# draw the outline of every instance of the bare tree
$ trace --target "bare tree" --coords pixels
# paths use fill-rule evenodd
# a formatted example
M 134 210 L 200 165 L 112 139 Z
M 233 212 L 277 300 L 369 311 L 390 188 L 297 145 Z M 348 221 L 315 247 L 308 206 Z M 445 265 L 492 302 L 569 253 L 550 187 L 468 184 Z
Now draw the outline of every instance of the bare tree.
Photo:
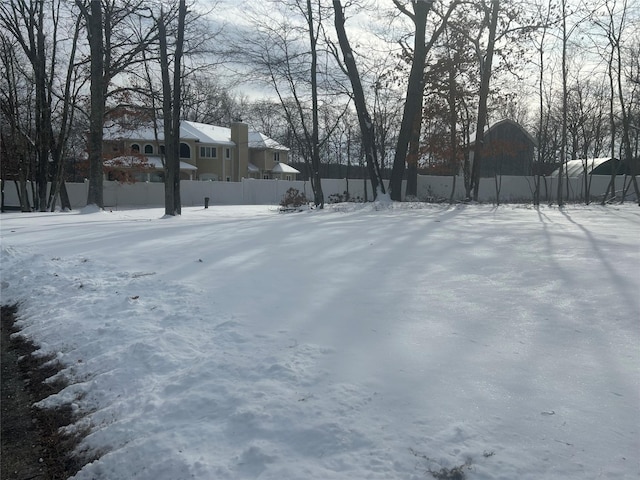
M 1 164 L 0 168 L 3 195 L 6 182 L 10 180 L 14 180 L 22 212 L 31 212 L 31 203 L 29 199 L 28 183 L 35 165 L 33 108 L 35 103 L 32 76 L 22 71 L 21 65 L 28 64 L 28 60 L 24 58 L 17 41 L 4 32 L 0 30 L 0 156 Z M 4 209 L 4 195 L 2 205 Z
M 414 127 L 414 122 L 421 111 L 424 88 L 424 71 L 427 53 L 426 30 L 427 16 L 433 5 L 433 0 L 412 0 L 411 4 L 414 11 L 409 10 L 400 0 L 393 0 L 396 7 L 413 22 L 415 32 L 411 68 L 408 81 L 402 120 L 398 137 L 389 187 L 390 198 L 399 202 L 402 198 L 402 183 L 404 175 L 408 149 Z
M 90 95 L 91 100 L 89 134 L 88 133 L 89 184 L 87 204 L 103 208 L 103 159 L 102 152 L 104 119 L 106 110 L 106 100 L 109 94 L 113 79 L 135 64 L 143 61 L 141 54 L 158 35 L 152 23 L 147 22 L 146 28 L 141 25 L 142 31 L 135 36 L 129 27 L 135 22 L 127 22 L 134 17 L 141 19 L 148 18 L 148 8 L 143 0 L 74 0 L 80 10 L 85 22 L 90 50 Z
M 363 146 L 374 198 L 375 199 L 379 192 L 385 195 L 385 189 L 380 170 L 376 146 L 375 124 L 372 119 L 367 106 L 364 91 L 352 49 L 346 33 L 344 12 L 340 0 L 333 0 L 335 20 L 335 24 L 347 74 L 352 85 L 353 97 L 355 104 L 362 137 Z
M 60 196 L 62 208 L 71 208 L 66 192 L 63 175 L 64 167 L 64 153 L 69 133 L 72 126 L 79 90 L 82 84 L 75 56 L 79 26 L 79 22 L 72 23 L 66 10 L 67 4 L 60 0 L 13 0 L 0 5 L 0 24 L 6 33 L 4 45 L 8 46 L 9 37 L 14 39 L 16 47 L 22 50 L 27 59 L 27 68 L 7 65 L 6 80 L 14 85 L 19 75 L 32 83 L 35 96 L 33 133 L 28 137 L 36 152 L 36 173 L 37 193 L 34 197 L 35 207 L 42 211 L 55 208 L 55 200 Z M 14 108 L 5 109 L 6 115 L 17 115 L 21 106 L 16 104 Z M 7 90 L 6 101 L 10 103 L 16 99 L 15 90 Z M 23 208 L 27 208 L 28 197 L 23 189 L 21 193 Z M 53 183 L 47 200 L 47 187 L 49 180 Z M 27 130 L 23 128 L 20 134 L 24 141 Z M 21 122 L 10 120 L 9 123 L 15 127 Z M 71 38 L 65 38 L 65 31 L 70 31 Z M 6 62 L 16 57 L 4 56 Z M 67 51 L 62 53 L 62 48 L 68 46 Z M 26 182 L 26 177 L 20 183 Z
M 198 122 L 216 125 L 227 126 L 238 119 L 243 117 L 243 112 L 247 107 L 248 99 L 232 94 L 231 88 L 221 83 L 216 77 L 211 75 L 211 71 L 196 71 L 190 78 L 188 82 L 184 82 L 183 87 L 182 103 L 183 119 Z
M 539 115 L 537 133 L 537 141 L 538 145 L 537 152 L 537 167 L 534 171 L 534 184 L 533 201 L 534 205 L 540 205 L 541 181 L 542 173 L 541 168 L 544 156 L 543 138 L 545 110 L 544 101 L 544 81 L 546 69 L 545 66 L 545 50 L 548 30 L 552 20 L 552 16 L 553 0 L 548 0 L 548 4 L 541 3 L 537 5 L 540 22 L 539 36 L 535 45 L 538 56 L 538 69 L 539 73 L 538 84 L 539 106 Z
M 424 76 L 427 54 L 434 45 L 445 28 L 449 18 L 461 2 L 457 0 L 450 2 L 445 12 L 437 12 L 440 21 L 434 29 L 428 41 L 426 41 L 427 19 L 429 13 L 433 8 L 435 2 L 428 0 L 411 0 L 412 12 L 404 1 L 398 0 L 393 0 L 396 9 L 413 24 L 414 41 L 412 48 L 401 42 L 404 58 L 409 59 L 411 66 L 408 79 L 401 124 L 398 134 L 393 164 L 389 186 L 390 195 L 393 200 L 401 200 L 402 196 L 401 188 L 406 169 L 408 168 L 407 195 L 416 196 L 418 149 L 422 120 L 422 105 L 425 86 Z
M 340 116 L 336 116 L 334 124 L 325 129 L 321 129 L 319 113 L 320 106 L 334 105 L 342 108 L 343 113 L 347 110 L 348 102 L 342 93 L 343 89 L 335 84 L 335 74 L 338 70 L 324 43 L 324 22 L 330 11 L 320 0 L 274 0 L 264 4 L 257 4 L 252 13 L 252 31 L 234 41 L 234 60 L 243 66 L 245 77 L 250 77 L 250 81 L 268 86 L 274 90 L 282 107 L 290 127 L 293 145 L 301 152 L 306 164 L 314 195 L 314 204 L 323 209 L 324 199 L 321 182 L 321 160 L 325 144 L 340 121 Z
M 170 57 L 168 44 L 167 23 L 169 19 L 162 7 L 157 21 L 159 37 L 159 50 L 161 67 L 163 100 L 162 107 L 164 129 L 165 147 L 165 214 L 172 216 L 181 215 L 180 176 L 180 140 L 182 60 L 183 55 L 186 8 L 185 0 L 179 0 L 176 34 L 172 63 Z M 170 62 L 172 67 L 173 79 L 170 74 Z
M 33 142 L 35 148 L 37 161 L 36 179 L 37 187 L 36 208 L 42 211 L 46 210 L 48 171 L 48 164 L 50 144 L 51 103 L 50 86 L 50 78 L 48 72 L 48 54 L 46 40 L 45 7 L 47 3 L 43 0 L 11 0 L 0 4 L 0 21 L 2 25 L 17 41 L 28 59 L 33 72 L 33 79 L 35 95 L 35 126 Z
M 634 161 L 630 138 L 630 121 L 623 86 L 623 62 L 622 45 L 627 25 L 627 17 L 629 12 L 627 0 L 622 0 L 619 4 L 617 0 L 605 3 L 604 7 L 606 14 L 603 21 L 599 19 L 594 22 L 602 30 L 608 42 L 608 50 L 606 55 L 607 69 L 610 91 L 610 101 L 609 110 L 611 130 L 611 144 L 610 148 L 612 161 L 611 176 L 607 190 L 602 200 L 602 205 L 616 198 L 615 183 L 617 172 L 615 165 L 616 150 L 617 116 L 621 118 L 620 145 L 620 151 L 624 153 L 624 162 L 631 167 Z M 632 172 L 632 181 L 637 197 L 639 193 L 637 182 L 635 167 Z
M 78 100 L 81 90 L 84 85 L 84 79 L 76 67 L 76 54 L 80 29 L 80 20 L 78 16 L 72 30 L 71 48 L 67 58 L 67 67 L 60 96 L 60 110 L 56 116 L 48 126 L 50 130 L 49 135 L 51 143 L 51 153 L 52 165 L 54 169 L 49 196 L 48 206 L 51 211 L 55 210 L 56 198 L 60 199 L 61 208 L 71 210 L 71 205 L 64 179 L 65 159 L 69 137 L 74 126 L 75 114 L 78 108 Z M 54 13 L 54 33 L 57 29 L 59 18 L 59 2 Z M 59 131 L 54 133 L 53 127 L 54 119 Z M 55 48 L 52 58 L 56 59 Z
M 104 206 L 103 197 L 103 159 L 102 152 L 104 115 L 105 111 L 105 96 L 108 82 L 105 78 L 105 46 L 103 32 L 103 12 L 100 0 L 91 0 L 88 7 L 82 0 L 75 0 L 85 19 L 90 51 L 90 120 L 88 140 L 89 179 L 87 205 L 95 205 L 101 208 Z
M 479 47 L 480 40 L 479 36 L 475 39 L 476 51 L 479 56 L 480 71 L 481 83 L 480 88 L 475 141 L 473 149 L 473 159 L 471 171 L 471 183 L 470 188 L 473 193 L 471 198 L 469 188 L 467 192 L 467 199 L 478 200 L 480 172 L 484 143 L 484 131 L 487 120 L 487 102 L 489 94 L 489 86 L 492 70 L 492 64 L 496 38 L 498 18 L 500 10 L 500 0 L 492 0 L 490 8 L 485 11 L 488 21 L 488 35 L 486 51 L 483 56 Z

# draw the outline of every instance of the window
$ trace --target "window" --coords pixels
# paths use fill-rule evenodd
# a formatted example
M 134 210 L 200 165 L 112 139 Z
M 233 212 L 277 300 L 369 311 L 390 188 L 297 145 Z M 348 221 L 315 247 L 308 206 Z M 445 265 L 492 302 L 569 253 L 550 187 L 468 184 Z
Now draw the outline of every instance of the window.
M 201 146 L 200 149 L 200 157 L 203 158 L 217 158 L 217 148 L 215 147 L 209 147 Z
M 140 147 L 139 145 L 134 143 L 134 144 L 131 145 L 131 150 L 132 152 L 139 153 L 140 151 Z
M 291 181 L 292 179 L 291 175 L 286 175 L 286 179 L 287 181 Z
M 279 163 L 280 161 L 280 157 L 279 152 L 274 152 L 273 157 L 274 162 Z
M 144 147 L 144 153 L 147 154 L 153 154 L 154 152 L 153 145 L 149 144 L 146 144 Z
M 160 153 L 164 155 L 165 153 L 165 145 L 160 145 Z
M 188 144 L 184 143 L 180 143 L 180 158 L 191 158 L 190 148 Z
M 269 174 L 265 174 L 267 173 L 263 174 L 263 179 L 269 179 Z
M 226 179 L 227 182 L 231 182 L 231 177 L 229 176 L 227 176 Z
M 231 157 L 231 150 L 230 148 L 226 148 L 225 151 L 225 157 L 226 159 L 230 159 Z

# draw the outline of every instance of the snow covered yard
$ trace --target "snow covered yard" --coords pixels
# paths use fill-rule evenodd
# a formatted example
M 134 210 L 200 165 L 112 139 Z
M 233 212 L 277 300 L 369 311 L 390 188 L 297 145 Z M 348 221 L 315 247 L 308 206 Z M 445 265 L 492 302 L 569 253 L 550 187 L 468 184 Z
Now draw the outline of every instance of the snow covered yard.
M 23 332 L 64 363 L 71 385 L 44 403 L 72 402 L 80 415 L 76 428 L 91 427 L 82 448 L 102 452 L 102 457 L 79 472 L 76 479 L 426 479 L 432 471 L 464 465 L 467 479 L 542 479 L 639 478 L 640 472 L 640 210 L 636 205 L 551 208 L 396 204 L 382 208 L 341 204 L 319 211 L 283 215 L 268 206 L 186 208 L 180 218 L 162 218 L 162 209 L 88 213 L 2 214 L 2 303 L 19 302 Z

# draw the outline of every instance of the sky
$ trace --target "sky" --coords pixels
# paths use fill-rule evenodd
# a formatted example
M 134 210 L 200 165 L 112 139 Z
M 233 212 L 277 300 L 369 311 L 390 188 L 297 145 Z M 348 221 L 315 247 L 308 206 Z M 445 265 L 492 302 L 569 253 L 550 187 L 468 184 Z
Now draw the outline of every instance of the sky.
M 162 209 L 1 214 L 0 225 L 2 302 L 18 302 L 20 331 L 61 362 L 68 387 L 39 404 L 44 407 L 70 403 L 79 416 L 69 431 L 89 429 L 80 451 L 101 452 L 100 458 L 82 469 L 74 479 L 171 480 L 193 478 L 240 479 L 424 479 L 443 469 L 463 468 L 469 480 L 636 478 L 640 475 L 640 340 L 639 213 L 637 205 L 547 207 L 472 205 L 450 206 L 384 202 L 364 205 L 334 204 L 325 209 L 283 214 L 274 206 L 234 206 L 186 207 L 180 217 L 164 217 Z

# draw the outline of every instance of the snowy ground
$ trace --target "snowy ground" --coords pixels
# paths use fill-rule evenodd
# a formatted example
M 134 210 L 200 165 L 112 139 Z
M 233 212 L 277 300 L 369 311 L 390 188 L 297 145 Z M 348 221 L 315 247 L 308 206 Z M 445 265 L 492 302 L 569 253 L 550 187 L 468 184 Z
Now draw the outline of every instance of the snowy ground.
M 426 479 L 432 472 L 468 463 L 467 479 L 569 479 L 640 478 L 640 209 L 634 205 L 551 208 L 395 204 L 390 206 L 331 206 L 326 210 L 282 215 L 269 206 L 186 208 L 180 218 L 163 218 L 160 209 L 109 212 L 1 215 L 2 303 L 21 302 L 19 326 L 47 352 L 56 352 L 72 385 L 44 403 L 72 402 L 84 416 L 77 426 L 92 428 L 82 447 L 104 453 L 74 478 L 80 479 Z

